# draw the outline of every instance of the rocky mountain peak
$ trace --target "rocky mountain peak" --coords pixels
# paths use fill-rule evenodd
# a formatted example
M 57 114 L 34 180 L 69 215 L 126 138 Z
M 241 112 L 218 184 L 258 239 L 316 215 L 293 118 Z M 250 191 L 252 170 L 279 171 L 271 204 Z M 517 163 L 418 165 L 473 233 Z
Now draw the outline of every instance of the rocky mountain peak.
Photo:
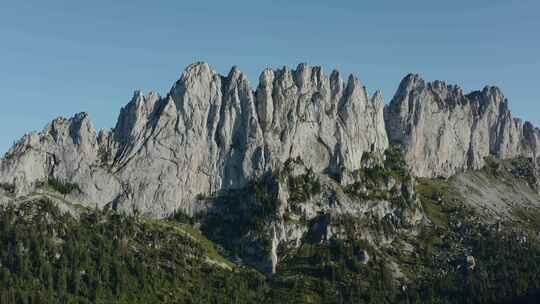
M 305 63 L 299 64 L 294 72 L 294 81 L 296 85 L 300 90 L 302 92 L 307 90 L 311 88 L 318 88 L 321 84 L 325 77 L 323 71 L 322 67 L 318 66 L 312 67 Z
M 289 160 L 301 160 L 304 166 L 315 172 L 327 174 L 344 184 L 354 182 L 354 173 L 366 165 L 365 153 L 382 156 L 391 141 L 399 144 L 409 167 L 416 176 L 449 176 L 461 170 L 481 168 L 485 156 L 494 155 L 505 158 L 519 155 L 538 159 L 540 131 L 532 126 L 512 117 L 503 94 L 497 87 L 489 87 L 465 95 L 460 87 L 440 81 L 426 82 L 417 74 L 409 74 L 401 82 L 398 90 L 389 105 L 385 107 L 382 92 L 370 96 L 361 81 L 352 74 L 345 83 L 337 70 L 326 75 L 321 67 L 301 63 L 296 68 L 266 69 L 260 75 L 258 84 L 254 90 L 245 74 L 236 66 L 224 77 L 202 61 L 188 66 L 164 98 L 153 92 L 146 94 L 136 90 L 128 104 L 121 109 L 115 129 L 95 132 L 87 113 L 80 113 L 69 119 L 59 118 L 48 124 L 43 131 L 25 136 L 1 161 L 0 182 L 20 184 L 18 194 L 30 194 L 42 181 L 52 178 L 79 184 L 80 191 L 74 195 L 77 200 L 91 204 L 111 204 L 114 208 L 140 212 L 160 218 L 179 208 L 190 215 L 208 207 L 198 198 L 224 191 L 246 187 L 252 181 L 279 170 Z
M 425 82 L 419 74 L 413 73 L 409 73 L 402 79 L 399 85 L 399 87 L 396 93 L 399 93 L 411 91 L 414 89 L 422 88 L 425 87 Z
M 384 107 L 384 95 L 382 91 L 378 90 L 372 95 L 372 100 L 375 106 L 380 106 Z
M 401 144 L 405 158 L 416 176 L 434 177 L 441 176 L 448 177 L 462 170 L 481 168 L 484 164 L 484 157 L 491 155 L 506 158 L 521 156 L 531 157 L 536 160 L 538 156 L 533 147 L 538 143 L 524 144 L 524 129 L 522 121 L 512 117 L 507 100 L 499 88 L 487 85 L 482 91 L 475 91 L 465 95 L 460 87 L 440 81 L 427 83 L 415 74 L 410 74 L 403 79 L 397 92 L 385 111 L 386 126 L 390 140 Z

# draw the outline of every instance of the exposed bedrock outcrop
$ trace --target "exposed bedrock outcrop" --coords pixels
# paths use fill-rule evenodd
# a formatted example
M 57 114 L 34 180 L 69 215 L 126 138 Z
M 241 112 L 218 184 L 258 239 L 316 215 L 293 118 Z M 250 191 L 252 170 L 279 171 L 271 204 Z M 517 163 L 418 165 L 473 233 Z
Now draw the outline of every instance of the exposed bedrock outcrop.
M 484 166 L 484 157 L 491 155 L 504 159 L 522 156 L 532 158 L 536 163 L 539 157 L 540 139 L 540 131 L 529 123 L 512 117 L 507 100 L 498 88 L 487 86 L 483 90 L 464 94 L 461 88 L 440 81 L 426 82 L 417 75 L 411 74 L 403 79 L 396 94 L 385 110 L 385 119 L 389 140 L 400 145 L 406 161 L 414 175 L 425 177 L 449 177 L 457 172 L 469 169 L 478 169 Z
M 294 71 L 288 68 L 263 70 L 256 88 L 251 86 L 245 74 L 234 66 L 227 76 L 219 75 L 208 64 L 199 62 L 188 66 L 166 96 L 136 91 L 131 101 L 121 110 L 114 129 L 96 132 L 86 113 L 80 113 L 69 119 L 59 118 L 49 123 L 42 132 L 26 134 L 0 161 L 0 182 L 15 196 L 28 195 L 51 180 L 78 185 L 78 190 L 66 195 L 68 199 L 88 205 L 101 207 L 108 204 L 119 209 L 155 217 L 163 217 L 178 209 L 191 215 L 208 208 L 204 200 L 197 199 L 226 190 L 245 188 L 250 182 L 278 169 L 289 159 L 299 159 L 315 172 L 329 175 L 344 184 L 354 183 L 354 172 L 363 167 L 375 165 L 365 160 L 381 159 L 390 142 L 399 144 L 413 175 L 425 177 L 450 176 L 465 169 L 477 169 L 484 166 L 484 156 L 493 155 L 501 158 L 530 157 L 536 162 L 540 152 L 540 131 L 528 123 L 512 117 L 507 101 L 498 88 L 489 87 L 465 95 L 460 88 L 437 81 L 430 83 L 413 74 L 405 77 L 390 104 L 386 108 L 380 91 L 370 96 L 358 78 L 351 75 L 345 82 L 336 70 L 325 76 L 322 68 L 300 64 Z
M 80 185 L 80 191 L 70 195 L 85 203 L 111 204 L 117 208 L 156 217 L 164 216 L 177 209 L 192 214 L 207 207 L 196 197 L 224 190 L 245 187 L 249 182 L 279 167 L 288 159 L 301 158 L 305 164 L 316 172 L 323 172 L 339 177 L 362 167 L 362 157 L 365 152 L 382 153 L 388 146 L 383 114 L 384 106 L 382 95 L 377 93 L 370 97 L 359 80 L 351 75 L 345 83 L 336 70 L 326 77 L 321 68 L 300 64 L 295 71 L 285 67 L 278 70 L 266 70 L 261 74 L 259 86 L 253 90 L 246 76 L 235 66 L 227 76 L 219 75 L 205 63 L 196 63 L 189 66 L 165 97 L 152 93 L 145 95 L 137 91 L 130 102 L 122 109 L 114 129 L 100 131 L 98 135 L 84 112 L 68 120 L 61 118 L 54 121 L 41 132 L 28 134 L 14 146 L 1 161 L 0 182 L 17 185 L 17 195 L 27 195 L 49 178 Z

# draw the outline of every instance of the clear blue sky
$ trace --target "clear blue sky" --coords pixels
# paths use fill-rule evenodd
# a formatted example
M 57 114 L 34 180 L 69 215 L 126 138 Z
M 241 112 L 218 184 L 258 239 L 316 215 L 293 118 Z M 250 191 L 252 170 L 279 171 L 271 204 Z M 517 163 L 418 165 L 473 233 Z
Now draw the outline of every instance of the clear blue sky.
M 369 1 L 307 1 L 156 1 L 0 1 L 0 152 L 5 152 L 13 142 L 28 131 L 42 129 L 48 121 L 58 116 L 69 116 L 81 111 L 89 112 L 97 128 L 113 127 L 120 108 L 127 103 L 134 89 L 155 90 L 164 95 L 189 63 L 201 60 L 209 62 L 220 73 L 227 73 L 232 65 L 238 65 L 254 82 L 264 67 L 296 66 L 300 62 L 323 66 L 328 73 L 333 68 L 358 75 L 371 92 L 382 88 L 387 101 L 391 98 L 401 78 L 409 72 L 421 73 L 426 80 L 440 79 L 459 84 L 467 91 L 481 88 L 486 84 L 499 85 L 508 97 L 515 115 L 540 125 L 540 0 L 396 1 Z

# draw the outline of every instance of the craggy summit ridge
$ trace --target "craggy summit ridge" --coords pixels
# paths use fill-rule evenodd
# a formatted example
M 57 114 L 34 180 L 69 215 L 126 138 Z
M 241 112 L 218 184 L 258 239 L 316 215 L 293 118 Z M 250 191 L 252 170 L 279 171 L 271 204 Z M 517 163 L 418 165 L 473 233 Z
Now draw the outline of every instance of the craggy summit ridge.
M 403 79 L 396 94 L 385 110 L 385 121 L 390 141 L 400 143 L 406 160 L 414 175 L 426 177 L 449 176 L 466 169 L 478 169 L 484 166 L 484 158 L 489 155 L 504 159 L 520 156 L 533 158 L 536 164 L 539 156 L 540 140 L 540 131 L 529 123 L 512 117 L 507 100 L 498 87 L 486 87 L 481 91 L 464 94 L 461 88 L 440 81 L 426 82 L 417 75 L 411 74 Z
M 2 161 L 0 182 L 15 185 L 17 195 L 28 194 L 46 179 L 52 178 L 79 185 L 78 201 L 105 204 L 158 217 L 163 216 L 178 208 L 191 214 L 206 206 L 195 198 L 200 195 L 210 195 L 220 190 L 246 187 L 249 181 L 256 179 L 282 165 L 286 160 L 300 157 L 309 168 L 338 175 L 361 168 L 364 152 L 382 153 L 388 146 L 383 117 L 384 104 L 380 94 L 369 97 L 359 80 L 351 75 L 346 84 L 335 71 L 329 77 L 323 74 L 322 69 L 301 64 L 297 69 L 266 70 L 261 74 L 259 87 L 253 91 L 246 76 L 234 67 L 226 77 L 218 74 L 205 63 L 197 63 L 189 66 L 164 99 L 153 93 L 146 96 L 137 91 L 130 103 L 122 109 L 116 127 L 110 131 L 101 131 L 97 136 L 86 114 L 79 114 L 69 120 L 57 119 L 41 132 L 27 135 L 7 153 Z
M 102 206 L 109 204 L 116 208 L 160 218 L 177 209 L 193 214 L 208 207 L 198 196 L 213 194 L 223 190 L 244 188 L 250 182 L 281 168 L 287 160 L 301 158 L 306 167 L 333 176 L 345 184 L 354 182 L 354 171 L 370 164 L 364 156 L 368 153 L 382 157 L 390 142 L 398 142 L 414 175 L 430 177 L 451 175 L 461 170 L 481 168 L 484 156 L 493 154 L 503 158 L 522 156 L 537 158 L 540 145 L 540 130 L 511 117 L 506 100 L 497 88 L 489 88 L 466 95 L 459 88 L 439 82 L 427 83 L 415 75 L 409 75 L 402 82 L 390 104 L 385 108 L 382 96 L 379 92 L 370 97 L 357 77 L 350 76 L 345 83 L 337 70 L 326 76 L 321 68 L 300 64 L 294 71 L 287 68 L 262 71 L 256 90 L 252 88 L 246 76 L 234 66 L 227 76 L 219 75 L 205 63 L 196 63 L 189 66 L 164 98 L 153 92 L 146 95 L 136 91 L 131 101 L 121 110 L 115 129 L 96 132 L 85 112 L 68 119 L 55 119 L 43 131 L 26 135 L 1 159 L 0 183 L 13 186 L 15 196 L 28 195 L 49 179 L 76 184 L 80 190 L 70 198 L 85 204 Z

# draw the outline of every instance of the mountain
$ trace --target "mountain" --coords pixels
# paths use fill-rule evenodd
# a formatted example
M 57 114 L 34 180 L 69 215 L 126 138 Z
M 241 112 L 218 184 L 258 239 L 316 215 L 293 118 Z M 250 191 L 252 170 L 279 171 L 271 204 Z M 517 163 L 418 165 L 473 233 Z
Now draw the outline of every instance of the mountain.
M 255 89 L 236 66 L 225 76 L 217 74 L 206 62 L 189 65 L 166 96 L 136 91 L 130 102 L 121 109 L 115 128 L 96 132 L 87 113 L 53 120 L 41 132 L 24 135 L 0 161 L 1 238 L 9 245 L 0 256 L 0 280 L 6 288 L 7 302 L 20 298 L 15 289 L 35 300 L 46 294 L 55 301 L 209 303 L 251 303 L 256 299 L 271 303 L 409 303 L 422 302 L 441 303 L 527 301 L 540 292 L 540 169 L 540 130 L 512 116 L 507 101 L 499 89 L 491 86 L 465 95 L 459 87 L 439 81 L 428 83 L 415 74 L 406 75 L 388 106 L 379 91 L 370 96 L 360 81 L 351 74 L 345 82 L 336 70 L 325 76 L 321 68 L 301 64 L 295 69 L 264 70 Z M 54 278 L 50 286 L 43 282 L 45 264 Z M 59 284 L 66 276 L 79 283 L 76 287 Z M 83 254 L 94 240 L 97 247 Z M 38 255 L 36 248 L 47 248 Z
M 121 111 L 115 129 L 101 132 L 97 136 L 87 114 L 81 113 L 68 120 L 56 119 L 41 132 L 29 134 L 19 141 L 2 160 L 0 182 L 15 185 L 16 195 L 25 195 L 33 191 L 39 183 L 51 178 L 77 184 L 81 187 L 75 199 L 90 204 L 112 204 L 115 208 L 138 212 L 154 217 L 163 217 L 179 209 L 191 215 L 206 207 L 195 199 L 201 195 L 210 195 L 218 191 L 245 187 L 250 181 L 276 169 L 287 160 L 299 157 L 313 170 L 330 174 L 341 174 L 345 171 L 350 172 L 362 167 L 362 155 L 366 152 L 382 153 L 389 145 L 384 127 L 382 95 L 376 94 L 370 98 L 358 79 L 351 76 L 345 84 L 337 71 L 326 77 L 320 68 L 300 64 L 297 69 L 266 70 L 262 73 L 258 87 L 253 91 L 246 76 L 234 67 L 227 76 L 219 75 L 205 63 L 196 63 L 188 67 L 165 98 L 151 92 L 146 96 L 137 91 L 132 99 Z
M 195 63 L 188 67 L 165 98 L 152 92 L 145 96 L 139 90 L 121 111 L 115 129 L 96 132 L 87 113 L 80 113 L 69 119 L 57 118 L 38 133 L 31 133 L 22 138 L 1 160 L 0 183 L 15 185 L 15 196 L 27 195 L 50 178 L 79 185 L 79 191 L 71 198 L 88 205 L 111 205 L 115 208 L 159 218 L 178 210 L 194 214 L 209 207 L 195 198 L 216 193 L 223 190 L 244 188 L 250 182 L 276 170 L 288 160 L 299 158 L 312 170 L 336 177 L 343 184 L 352 183 L 354 171 L 367 166 L 361 159 L 367 152 L 382 156 L 390 141 L 400 143 L 407 164 L 415 176 L 424 177 L 450 176 L 465 169 L 480 169 L 484 164 L 484 158 L 489 155 L 504 159 L 522 156 L 537 160 L 540 146 L 540 131 L 529 123 L 513 118 L 506 100 L 498 88 L 490 87 L 465 95 L 460 88 L 437 81 L 428 84 L 417 75 L 407 75 L 389 105 L 385 107 L 380 91 L 370 97 L 359 80 L 351 75 L 345 84 L 336 70 L 326 77 L 321 68 L 300 64 L 296 69 L 266 70 L 261 74 L 257 88 L 253 91 L 246 76 L 235 67 L 225 76 L 219 75 L 205 63 Z
M 539 157 L 540 139 L 540 131 L 531 124 L 512 117 L 507 100 L 498 87 L 486 87 L 482 90 L 464 94 L 461 88 L 440 81 L 426 82 L 417 75 L 411 74 L 403 79 L 396 94 L 386 109 L 386 124 L 390 141 L 401 143 L 406 160 L 414 175 L 424 177 L 451 176 L 458 172 L 470 169 L 480 169 L 485 165 L 484 158 L 490 154 L 502 159 L 514 158 L 519 156 L 532 158 L 536 163 Z

